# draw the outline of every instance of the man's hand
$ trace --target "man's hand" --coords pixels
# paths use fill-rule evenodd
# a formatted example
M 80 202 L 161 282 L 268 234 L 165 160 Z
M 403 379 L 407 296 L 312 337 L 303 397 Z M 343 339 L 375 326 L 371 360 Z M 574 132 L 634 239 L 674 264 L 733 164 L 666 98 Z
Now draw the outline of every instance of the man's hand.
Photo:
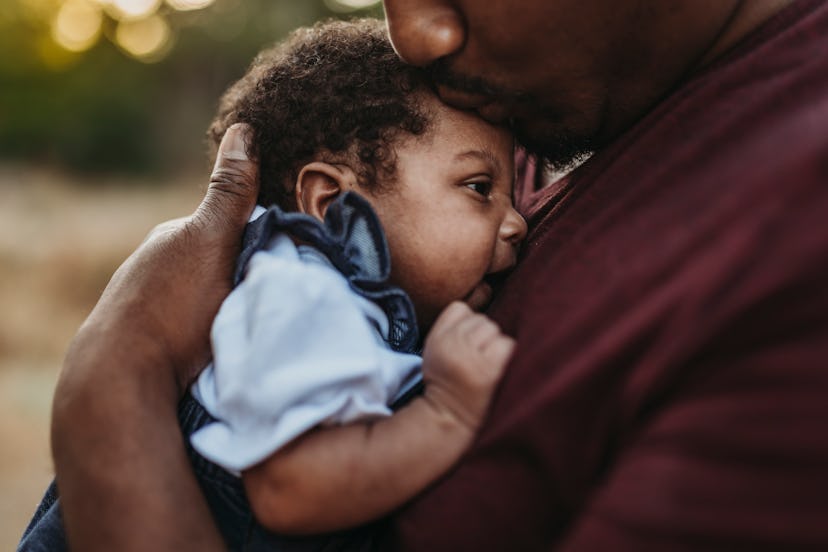
M 434 324 L 426 340 L 423 355 L 423 368 L 426 385 L 425 397 L 447 410 L 472 432 L 476 432 L 487 410 L 493 392 L 502 375 L 514 348 L 514 340 L 502 333 L 497 325 L 484 315 L 475 313 L 463 302 L 454 302 L 444 309 Z
M 176 405 L 188 384 L 209 359 L 209 329 L 214 316 L 231 287 L 231 276 L 245 224 L 254 206 L 258 189 L 257 165 L 246 156 L 247 126 L 235 125 L 228 130 L 220 146 L 207 195 L 192 216 L 157 227 L 116 272 L 94 309 L 70 345 L 55 395 L 52 425 L 52 444 L 68 539 L 73 550 L 142 550 L 221 549 L 222 544 L 190 468 L 177 422 Z
M 239 250 L 243 229 L 255 204 L 258 188 L 257 165 L 249 160 L 246 153 L 246 126 L 235 125 L 228 130 L 219 150 L 206 196 L 193 215 L 159 225 L 115 273 L 95 308 L 73 343 L 74 351 L 91 332 L 96 340 L 103 337 L 120 341 L 123 337 L 140 346 L 139 351 L 129 351 L 130 355 L 152 350 L 157 360 L 173 368 L 179 391 L 183 391 L 209 359 L 209 328 L 221 302 L 230 291 L 232 270 Z

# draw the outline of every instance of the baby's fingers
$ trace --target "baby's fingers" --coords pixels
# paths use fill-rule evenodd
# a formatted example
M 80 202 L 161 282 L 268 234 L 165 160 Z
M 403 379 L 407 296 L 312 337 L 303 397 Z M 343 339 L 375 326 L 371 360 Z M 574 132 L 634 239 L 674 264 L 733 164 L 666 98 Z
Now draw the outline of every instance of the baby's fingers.
M 442 334 L 457 326 L 462 321 L 475 314 L 468 306 L 467 304 L 459 301 L 454 301 L 447 306 L 440 314 L 432 326 L 430 333 L 437 335 Z
M 484 315 L 477 313 L 473 313 L 472 315 L 460 321 L 456 326 L 458 333 L 466 344 L 474 350 L 479 351 L 483 351 L 491 340 L 495 339 L 502 334 L 498 326 L 490 319 Z
M 515 349 L 515 340 L 505 334 L 501 334 L 490 340 L 483 347 L 482 352 L 486 358 L 503 367 L 508 363 Z

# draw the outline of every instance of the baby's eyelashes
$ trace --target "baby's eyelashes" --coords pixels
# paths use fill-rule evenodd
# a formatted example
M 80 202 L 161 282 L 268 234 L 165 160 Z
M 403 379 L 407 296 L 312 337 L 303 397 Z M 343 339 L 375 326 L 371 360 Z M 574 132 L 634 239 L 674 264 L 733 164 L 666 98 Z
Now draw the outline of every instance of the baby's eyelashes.
M 491 194 L 492 186 L 492 182 L 489 180 L 481 180 L 479 181 L 468 182 L 464 184 L 468 188 L 474 191 L 482 196 L 487 197 Z

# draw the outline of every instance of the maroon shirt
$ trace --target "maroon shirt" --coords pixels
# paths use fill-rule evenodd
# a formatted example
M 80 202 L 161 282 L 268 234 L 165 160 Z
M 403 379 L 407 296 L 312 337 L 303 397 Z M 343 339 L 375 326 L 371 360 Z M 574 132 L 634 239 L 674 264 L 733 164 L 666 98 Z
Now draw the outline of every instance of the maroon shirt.
M 397 547 L 413 550 L 570 550 L 793 549 L 801 546 L 828 550 L 828 3 L 803 0 L 783 10 L 723 58 L 683 84 L 634 127 L 574 173 L 564 190 L 526 190 L 521 199 L 532 226 L 522 259 L 490 313 L 519 344 L 478 440 L 461 465 L 392 520 L 391 537 Z

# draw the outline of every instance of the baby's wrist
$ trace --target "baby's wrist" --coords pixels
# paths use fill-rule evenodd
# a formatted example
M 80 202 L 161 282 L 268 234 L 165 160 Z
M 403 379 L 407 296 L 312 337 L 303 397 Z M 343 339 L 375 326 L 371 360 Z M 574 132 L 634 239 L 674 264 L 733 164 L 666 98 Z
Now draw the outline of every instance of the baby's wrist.
M 432 384 L 426 387 L 423 398 L 439 421 L 447 428 L 473 436 L 478 430 L 484 413 L 472 407 L 456 397 L 456 394 L 450 392 L 439 385 Z

